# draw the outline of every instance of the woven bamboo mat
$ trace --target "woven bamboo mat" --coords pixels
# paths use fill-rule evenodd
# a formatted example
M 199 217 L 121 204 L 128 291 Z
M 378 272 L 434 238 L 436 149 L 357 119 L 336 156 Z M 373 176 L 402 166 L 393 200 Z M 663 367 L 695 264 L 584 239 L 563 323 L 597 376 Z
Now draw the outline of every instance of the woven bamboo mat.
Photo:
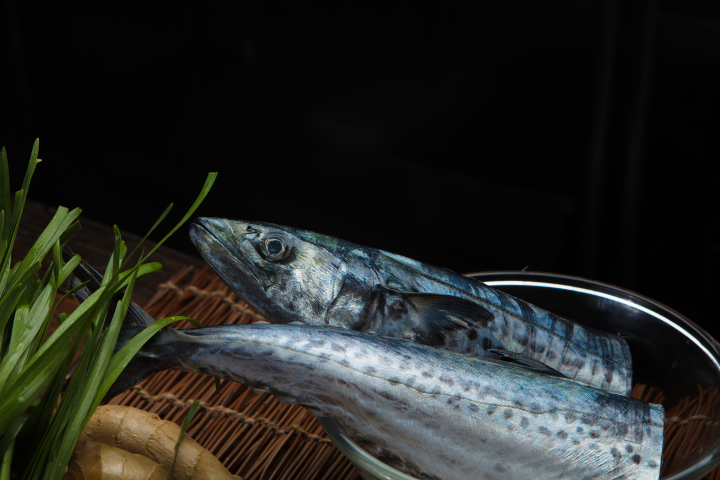
M 219 395 L 212 377 L 167 370 L 158 374 L 113 399 L 108 403 L 132 406 L 156 413 L 164 419 L 182 424 L 193 401 L 200 400 L 200 406 L 188 430 L 190 436 L 210 451 L 233 473 L 250 480 L 316 479 L 321 480 L 361 478 L 353 466 L 330 442 L 318 422 L 301 407 L 282 404 L 270 394 L 256 394 L 249 388 L 233 382 L 222 381 Z M 207 268 L 199 270 L 187 267 L 161 286 L 144 309 L 156 319 L 174 315 L 184 315 L 195 319 L 205 326 L 225 324 L 251 323 L 264 319 L 239 300 L 217 276 Z M 661 475 L 683 466 L 705 448 L 720 426 L 712 417 L 720 406 L 720 392 L 716 389 L 698 388 L 698 394 L 684 398 L 676 405 L 666 409 L 665 442 Z M 655 403 L 664 402 L 664 393 L 642 385 L 636 385 L 631 396 Z M 707 476 L 705 480 L 720 480 L 720 467 Z M 175 328 L 192 328 L 188 322 L 177 322 Z

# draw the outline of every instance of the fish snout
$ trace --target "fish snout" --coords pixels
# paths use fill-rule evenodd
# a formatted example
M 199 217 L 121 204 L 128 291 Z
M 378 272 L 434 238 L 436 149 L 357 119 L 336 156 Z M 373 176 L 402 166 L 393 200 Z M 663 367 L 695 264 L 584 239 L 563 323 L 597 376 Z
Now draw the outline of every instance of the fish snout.
M 223 235 L 223 231 L 227 229 L 222 227 L 218 221 L 219 219 L 207 217 L 198 217 L 190 224 L 189 233 L 190 239 L 194 246 L 201 252 L 210 245 L 218 243 L 223 244 L 220 240 Z
M 228 220 L 220 218 L 212 217 L 196 217 L 192 222 L 191 227 L 203 228 L 211 233 L 215 233 L 229 227 Z
M 192 222 L 190 226 L 190 236 L 191 240 L 196 247 L 199 240 L 208 237 L 213 237 L 218 240 L 223 237 L 231 230 L 231 226 L 228 221 L 225 219 L 209 217 L 197 217 Z
M 191 241 L 195 247 L 195 248 L 199 248 L 198 241 L 202 234 L 202 230 L 205 230 L 201 226 L 195 223 L 191 223 L 189 229 L 189 236 Z

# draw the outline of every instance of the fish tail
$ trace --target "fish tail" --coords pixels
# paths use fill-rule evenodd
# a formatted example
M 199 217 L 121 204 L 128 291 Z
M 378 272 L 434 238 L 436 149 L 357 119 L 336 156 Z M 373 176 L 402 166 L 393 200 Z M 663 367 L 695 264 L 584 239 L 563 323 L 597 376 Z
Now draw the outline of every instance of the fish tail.
M 105 402 L 154 374 L 168 368 L 166 361 L 162 361 L 157 355 L 153 354 L 153 346 L 159 343 L 168 344 L 176 330 L 167 327 L 156 333 L 152 339 L 133 357 L 120 374 L 102 401 Z M 118 351 L 131 339 L 138 333 L 156 321 L 133 301 L 129 304 L 113 352 Z M 69 278 L 71 287 L 74 288 L 88 281 L 87 285 L 73 294 L 76 302 L 81 303 L 101 286 L 102 276 L 91 266 L 83 260 L 75 269 Z M 110 308 L 104 321 L 104 326 L 107 328 L 112 318 L 114 311 Z M 123 292 L 118 292 L 113 297 L 111 305 L 122 299 Z M 64 249 L 63 254 L 66 261 L 74 255 L 69 249 Z
M 116 379 L 103 399 L 102 403 L 106 403 L 113 398 L 138 384 L 158 372 L 172 368 L 168 363 L 153 353 L 153 347 L 158 341 L 165 344 L 175 330 L 170 328 L 166 328 L 156 333 L 154 337 L 137 353 L 125 367 Z
M 104 397 L 102 403 L 104 404 L 116 396 L 131 388 L 161 370 L 154 368 L 153 364 L 134 357 L 123 370 L 117 378 Z
M 72 289 L 87 281 L 88 283 L 85 287 L 74 293 L 74 297 L 77 302 L 81 303 L 85 300 L 95 291 L 100 288 L 103 277 L 94 268 L 84 261 L 81 261 L 70 276 L 69 279 Z M 122 326 L 121 333 L 131 331 L 139 331 L 152 324 L 155 320 L 140 307 L 136 303 L 131 301 Z M 73 256 L 73 252 L 66 248 L 63 252 L 64 259 L 67 261 Z M 105 321 L 105 327 L 109 326 L 114 311 L 108 311 Z M 118 292 L 113 297 L 113 304 L 122 299 L 123 292 Z

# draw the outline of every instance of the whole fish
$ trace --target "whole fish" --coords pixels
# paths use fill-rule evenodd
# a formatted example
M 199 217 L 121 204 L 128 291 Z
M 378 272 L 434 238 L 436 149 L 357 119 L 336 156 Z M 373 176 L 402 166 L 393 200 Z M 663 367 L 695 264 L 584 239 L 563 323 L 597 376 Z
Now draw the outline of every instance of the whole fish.
M 420 479 L 494 479 L 535 480 L 566 479 L 613 479 L 658 480 L 663 440 L 663 407 L 547 375 L 543 375 L 500 360 L 471 357 L 409 342 L 351 330 L 295 324 L 282 325 L 262 324 L 211 327 L 187 330 L 163 329 L 137 354 L 113 387 L 112 395 L 157 371 L 169 369 L 200 373 L 235 381 L 271 393 L 286 402 L 301 405 L 316 415 L 332 419 L 361 448 L 387 464 Z
M 358 331 L 365 331 L 470 355 L 500 358 L 518 363 L 545 373 L 560 374 L 571 380 L 623 395 L 629 394 L 632 386 L 632 361 L 628 345 L 620 336 L 588 328 L 534 306 L 470 278 L 398 255 L 312 232 L 266 223 L 237 221 L 213 218 L 199 218 L 191 225 L 190 236 L 197 249 L 214 270 L 241 298 L 274 323 L 304 322 L 313 325 L 331 325 Z

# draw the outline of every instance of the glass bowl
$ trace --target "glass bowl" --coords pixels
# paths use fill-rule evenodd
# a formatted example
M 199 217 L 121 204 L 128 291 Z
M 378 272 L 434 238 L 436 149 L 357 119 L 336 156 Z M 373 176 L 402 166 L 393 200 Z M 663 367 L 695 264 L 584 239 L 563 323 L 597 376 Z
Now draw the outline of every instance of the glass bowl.
M 495 288 L 589 327 L 620 333 L 628 342 L 633 358 L 634 385 L 643 384 L 665 394 L 662 402 L 666 411 L 666 433 L 661 480 L 699 480 L 720 463 L 720 345 L 703 330 L 681 314 L 653 300 L 616 286 L 572 276 L 530 272 L 497 272 L 477 273 L 469 275 Z M 410 476 L 384 464 L 361 449 L 330 420 L 322 417 L 321 424 L 332 441 L 354 464 L 365 479 L 401 480 L 414 480 Z

